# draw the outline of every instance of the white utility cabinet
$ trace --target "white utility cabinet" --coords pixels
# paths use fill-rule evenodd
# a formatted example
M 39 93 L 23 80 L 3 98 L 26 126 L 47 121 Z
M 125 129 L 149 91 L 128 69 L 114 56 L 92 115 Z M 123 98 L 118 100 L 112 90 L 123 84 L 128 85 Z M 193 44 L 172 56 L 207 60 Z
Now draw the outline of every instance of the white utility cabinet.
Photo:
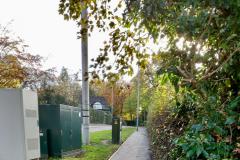
M 40 144 L 39 135 L 38 114 L 38 102 L 37 93 L 32 91 L 25 90 L 19 89 L 0 89 L 0 160 L 29 160 L 36 159 L 40 158 Z

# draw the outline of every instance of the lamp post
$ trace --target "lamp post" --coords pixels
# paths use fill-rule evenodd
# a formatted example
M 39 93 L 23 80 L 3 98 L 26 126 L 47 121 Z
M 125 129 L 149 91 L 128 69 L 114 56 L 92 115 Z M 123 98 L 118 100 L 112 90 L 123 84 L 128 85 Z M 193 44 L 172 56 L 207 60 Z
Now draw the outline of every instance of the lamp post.
M 137 102 L 136 117 L 136 124 L 137 130 L 138 132 L 139 122 L 139 110 L 140 96 L 140 70 L 138 65 L 138 69 L 137 82 Z
M 113 111 L 114 99 L 114 88 L 112 84 L 112 117 L 113 115 Z

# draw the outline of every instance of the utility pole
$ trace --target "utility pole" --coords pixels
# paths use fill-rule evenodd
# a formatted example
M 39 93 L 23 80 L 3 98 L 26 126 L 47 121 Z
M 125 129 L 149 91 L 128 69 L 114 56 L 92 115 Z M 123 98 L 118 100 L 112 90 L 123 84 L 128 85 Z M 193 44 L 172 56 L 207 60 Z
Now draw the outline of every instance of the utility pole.
M 137 82 L 137 102 L 136 117 L 136 124 L 137 130 L 138 132 L 139 122 L 139 110 L 140 96 L 140 70 L 138 65 L 138 69 Z
M 84 145 L 86 145 L 90 143 L 89 130 L 89 122 L 90 124 L 89 115 L 89 83 L 88 78 L 89 80 L 88 69 L 88 25 L 87 23 L 88 19 L 87 15 L 88 16 L 87 8 L 83 10 L 81 14 L 81 19 L 82 23 L 81 28 L 82 37 L 81 41 L 82 49 L 82 116 L 83 120 L 82 127 L 82 141 Z

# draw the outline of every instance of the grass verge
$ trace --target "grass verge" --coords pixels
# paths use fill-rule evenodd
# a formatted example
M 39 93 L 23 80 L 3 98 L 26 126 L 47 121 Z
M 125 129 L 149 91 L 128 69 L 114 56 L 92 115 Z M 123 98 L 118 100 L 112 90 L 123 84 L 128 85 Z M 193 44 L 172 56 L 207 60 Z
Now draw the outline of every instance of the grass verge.
M 101 131 L 90 133 L 90 145 L 83 146 L 82 150 L 83 148 L 84 153 L 78 157 L 74 158 L 66 158 L 63 160 L 106 160 L 118 149 L 120 145 L 117 145 L 111 144 L 111 130 L 107 130 L 105 131 Z M 122 141 L 124 142 L 135 130 L 135 128 L 123 128 L 122 135 Z M 56 160 L 58 159 L 53 159 Z

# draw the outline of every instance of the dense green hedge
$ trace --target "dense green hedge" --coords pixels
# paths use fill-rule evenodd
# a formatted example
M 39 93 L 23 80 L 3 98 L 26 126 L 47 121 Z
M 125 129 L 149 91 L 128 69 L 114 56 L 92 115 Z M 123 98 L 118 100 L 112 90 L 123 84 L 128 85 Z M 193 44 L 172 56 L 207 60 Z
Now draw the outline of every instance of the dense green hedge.
M 185 119 L 181 117 L 175 117 L 172 111 L 161 111 L 163 112 L 157 114 L 150 118 L 149 117 L 148 126 L 148 131 L 150 138 L 151 142 L 152 158 L 154 160 L 163 160 L 176 159 L 173 154 L 175 153 L 171 152 L 176 148 L 175 144 L 173 143 L 175 139 L 182 135 L 186 126 L 188 123 L 188 119 Z

